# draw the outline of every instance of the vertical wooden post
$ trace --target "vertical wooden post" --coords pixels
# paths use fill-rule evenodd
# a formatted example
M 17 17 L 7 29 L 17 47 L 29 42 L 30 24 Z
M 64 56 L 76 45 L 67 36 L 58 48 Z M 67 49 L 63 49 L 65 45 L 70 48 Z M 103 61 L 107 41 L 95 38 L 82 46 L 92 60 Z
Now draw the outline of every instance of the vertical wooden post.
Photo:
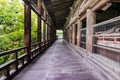
M 87 54 L 92 53 L 92 47 L 93 37 L 92 39 L 93 33 L 93 26 L 92 28 L 93 24 L 97 23 L 96 22 L 96 18 L 95 11 L 94 13 L 91 9 L 87 9 L 87 22 L 86 35 L 86 46 Z
M 67 35 L 68 33 L 67 38 L 68 36 L 67 40 L 69 41 L 69 34 L 70 36 L 69 31 L 69 27 L 67 30 Z
M 72 42 L 73 33 L 73 27 L 71 25 L 71 44 L 73 41 Z
M 49 26 L 47 26 L 47 42 L 49 39 Z
M 67 30 L 67 39 L 69 42 L 69 27 Z
M 27 48 L 26 52 L 28 57 L 27 56 L 27 61 L 30 62 L 31 58 L 31 9 L 30 4 L 26 4 L 25 2 L 24 9 L 24 45 L 28 47 Z
M 67 41 L 67 29 L 65 29 L 65 38 Z
M 15 52 L 13 58 L 14 56 L 15 62 L 13 66 L 16 71 L 18 70 L 18 52 Z
M 46 24 L 45 36 L 45 41 L 49 40 L 48 39 L 48 34 L 47 36 L 48 32 L 48 25 Z M 48 22 L 47 19 L 48 21 L 47 17 L 48 18 L 47 14 L 44 15 L 46 15 L 45 19 L 47 23 Z
M 57 38 L 56 33 L 56 28 L 54 34 L 55 37 L 54 42 Z
M 73 23 L 72 29 L 73 27 L 72 32 L 72 43 L 74 46 L 75 42 L 75 27 Z
M 68 35 L 69 37 L 68 32 L 68 28 L 66 31 L 67 36 L 66 34 L 67 40 L 68 42 Z
M 46 23 L 44 21 L 44 37 L 43 35 L 44 39 L 44 45 L 46 41 Z M 46 13 L 44 9 L 44 18 L 46 21 Z
M 51 40 L 53 43 L 53 29 L 52 28 L 50 29 L 51 35 Z
M 77 29 L 78 27 L 77 32 L 77 46 L 80 47 L 80 30 L 82 27 L 82 21 L 78 20 L 78 25 Z
M 39 15 L 38 17 L 38 22 L 37 35 L 37 42 L 39 42 L 39 46 L 38 44 L 39 48 L 39 53 L 41 50 L 40 51 L 41 47 L 41 19 Z M 38 0 L 37 3 L 37 5 L 38 13 L 41 14 L 41 9 L 42 5 L 41 0 Z
M 47 33 L 47 39 L 49 42 L 49 30 L 50 26 L 48 25 L 47 28 L 48 26 Z M 49 25 L 49 17 L 48 15 L 47 20 L 47 21 Z
M 70 26 L 70 43 L 72 43 L 72 28 Z

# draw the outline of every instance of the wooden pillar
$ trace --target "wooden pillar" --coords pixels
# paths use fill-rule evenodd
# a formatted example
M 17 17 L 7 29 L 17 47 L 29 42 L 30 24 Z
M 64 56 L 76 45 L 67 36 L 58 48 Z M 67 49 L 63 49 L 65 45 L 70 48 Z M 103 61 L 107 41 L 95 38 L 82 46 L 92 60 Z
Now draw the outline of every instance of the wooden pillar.
M 67 30 L 67 39 L 69 42 L 69 27 Z
M 49 40 L 48 39 L 48 24 L 46 24 L 45 28 L 46 26 L 45 35 L 45 41 Z M 46 23 L 48 19 L 46 18 L 48 17 L 46 13 L 45 15 L 47 16 L 45 17 Z
M 65 31 L 65 38 L 67 41 L 67 28 Z
M 44 21 L 44 31 L 43 29 L 44 35 L 43 34 L 44 39 L 44 45 L 46 41 L 46 23 Z M 44 19 L 46 19 L 46 14 L 44 9 Z
M 37 42 L 39 42 L 40 44 L 38 45 L 39 47 L 39 53 L 41 48 L 41 20 L 40 16 L 39 15 L 38 18 L 38 22 L 37 35 Z M 38 13 L 41 14 L 41 9 L 42 5 L 41 0 L 38 0 L 37 3 L 37 5 Z
M 93 37 L 92 39 L 93 35 L 93 27 L 92 27 L 96 22 L 96 18 L 95 11 L 94 13 L 91 9 L 87 9 L 87 22 L 86 35 L 86 46 L 87 54 L 92 53 L 92 47 L 93 49 L 92 43 L 93 45 L 92 41 L 93 43 Z
M 72 29 L 73 27 L 72 32 L 72 44 L 75 45 L 75 27 L 73 23 Z
M 28 57 L 27 56 L 27 61 L 30 62 L 31 58 L 31 8 L 30 4 L 26 4 L 25 2 L 24 9 L 24 45 L 28 47 L 27 48 L 26 52 Z
M 72 28 L 70 26 L 70 43 L 72 43 Z
M 52 34 L 51 27 L 49 33 L 50 31 L 50 41 L 52 41 Z
M 82 27 L 82 21 L 78 20 L 78 24 L 77 31 L 77 46 L 80 47 L 80 30 Z
M 73 36 L 73 27 L 71 25 L 71 45 L 73 41 L 72 42 L 73 38 L 72 40 Z
M 68 36 L 68 40 L 69 42 L 70 34 L 70 29 L 69 27 L 67 32 Z
M 47 24 L 47 42 L 49 39 L 49 26 Z
M 48 26 L 47 33 L 47 39 L 50 40 L 49 37 L 50 39 L 50 26 Z M 49 25 L 49 15 L 47 19 L 48 23 Z
M 54 35 L 55 37 L 54 42 L 57 38 L 56 34 L 56 30 L 55 28 L 55 32 Z
M 52 37 L 53 31 L 52 33 L 52 28 L 50 28 L 50 39 L 52 43 L 53 39 L 53 35 Z

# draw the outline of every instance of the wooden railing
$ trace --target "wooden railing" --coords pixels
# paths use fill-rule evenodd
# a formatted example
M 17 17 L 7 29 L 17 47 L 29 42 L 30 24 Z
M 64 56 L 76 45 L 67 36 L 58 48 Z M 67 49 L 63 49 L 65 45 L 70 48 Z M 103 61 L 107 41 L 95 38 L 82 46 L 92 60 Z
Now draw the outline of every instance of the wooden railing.
M 93 48 L 93 53 L 97 54 L 102 55 L 115 61 L 120 63 L 120 16 L 117 17 L 112 19 L 111 19 L 107 21 L 106 21 L 93 25 L 93 37 L 92 35 L 93 39 L 93 46 L 92 44 Z M 87 38 L 86 33 L 86 28 L 84 28 L 80 30 L 81 36 L 80 36 L 81 38 L 80 43 L 80 47 L 84 48 L 85 50 L 86 48 L 86 39 L 87 41 L 86 36 Z M 115 30 L 115 34 L 114 32 Z M 116 27 L 118 28 L 115 28 Z
M 84 48 L 85 50 L 86 48 L 86 28 L 84 28 L 80 30 L 81 35 L 80 36 L 80 40 L 81 38 L 80 43 L 80 47 Z
M 120 40 L 119 42 L 120 36 L 120 16 L 117 17 L 98 24 L 95 24 L 93 27 L 93 32 L 94 30 L 93 37 L 93 41 L 94 39 L 93 44 L 93 52 L 107 57 L 115 61 L 120 63 Z
M 4 63 L 0 65 L 0 80 L 10 80 L 18 73 L 27 65 L 29 64 L 28 57 L 29 54 L 30 56 L 30 60 L 32 60 L 40 54 L 52 44 L 52 43 L 50 40 L 45 42 L 40 43 L 36 43 L 31 45 L 31 53 L 30 54 L 26 53 L 27 51 L 27 47 L 24 47 L 13 50 L 8 51 L 0 53 L 0 57 L 8 56 L 12 56 L 13 58 L 11 60 L 7 61 Z M 38 46 L 41 45 L 40 47 Z

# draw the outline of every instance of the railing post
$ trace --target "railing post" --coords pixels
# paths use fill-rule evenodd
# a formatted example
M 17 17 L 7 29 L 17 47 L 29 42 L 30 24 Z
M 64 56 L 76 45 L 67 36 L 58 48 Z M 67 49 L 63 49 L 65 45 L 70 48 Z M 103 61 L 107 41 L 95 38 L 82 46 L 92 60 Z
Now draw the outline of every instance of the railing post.
M 87 54 L 92 53 L 93 45 L 92 47 L 93 41 L 93 37 L 92 39 L 93 33 L 93 26 L 92 28 L 93 24 L 97 23 L 96 22 L 96 18 L 95 11 L 94 13 L 91 9 L 87 9 L 87 22 L 86 35 L 86 46 Z
M 24 45 L 27 46 L 27 51 L 26 49 L 27 57 L 27 61 L 30 62 L 31 58 L 31 7 L 29 3 L 25 3 L 24 6 Z
M 14 56 L 15 62 L 13 66 L 15 70 L 18 70 L 18 53 L 16 52 L 15 51 Z
M 37 35 L 37 41 L 39 44 L 38 43 L 39 50 L 39 54 L 41 51 L 41 19 L 39 15 L 38 18 L 38 22 Z M 38 12 L 40 15 L 41 13 L 42 7 L 41 9 L 42 5 L 41 0 L 38 0 L 37 2 L 37 6 Z
M 10 75 L 10 68 L 8 67 L 3 70 L 3 75 L 2 73 L 3 78 L 8 78 Z

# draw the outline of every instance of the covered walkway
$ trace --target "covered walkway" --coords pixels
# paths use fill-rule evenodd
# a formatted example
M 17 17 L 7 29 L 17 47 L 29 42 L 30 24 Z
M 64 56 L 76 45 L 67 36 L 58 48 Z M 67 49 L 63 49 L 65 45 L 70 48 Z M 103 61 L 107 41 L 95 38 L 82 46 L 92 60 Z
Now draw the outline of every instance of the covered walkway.
M 93 63 L 91 65 L 90 61 L 89 63 L 86 57 L 81 56 L 75 52 L 71 47 L 70 49 L 70 45 L 66 43 L 66 42 L 62 40 L 58 40 L 47 50 L 43 56 L 39 57 L 26 67 L 21 73 L 16 76 L 13 80 L 115 80 L 107 74 L 106 76 L 106 72 L 100 68 L 100 67 Z
M 0 58 L 6 59 L 0 66 L 0 80 L 120 80 L 120 9 L 119 11 L 120 5 L 120 0 L 22 0 L 24 8 L 24 23 L 24 29 L 22 34 L 24 34 L 24 38 L 22 41 L 23 46 L 18 48 L 3 52 L 0 52 Z M 63 39 L 57 40 L 58 36 L 57 34 L 57 30 L 61 30 L 63 33 Z M 34 18 L 37 20 L 35 26 L 32 25 L 32 13 L 36 14 L 37 18 Z M 32 35 L 33 27 L 37 28 L 35 31 L 36 35 L 34 44 L 32 42 L 33 37 Z M 10 0 L 10 6 L 12 1 L 15 0 Z M 16 11 L 15 14 L 19 14 Z M 15 22 L 19 22 L 16 19 Z M 4 45 L 8 45 L 6 42 Z M 7 60 L 8 57 L 11 60 Z M 12 19 L 13 23 L 15 21 Z

